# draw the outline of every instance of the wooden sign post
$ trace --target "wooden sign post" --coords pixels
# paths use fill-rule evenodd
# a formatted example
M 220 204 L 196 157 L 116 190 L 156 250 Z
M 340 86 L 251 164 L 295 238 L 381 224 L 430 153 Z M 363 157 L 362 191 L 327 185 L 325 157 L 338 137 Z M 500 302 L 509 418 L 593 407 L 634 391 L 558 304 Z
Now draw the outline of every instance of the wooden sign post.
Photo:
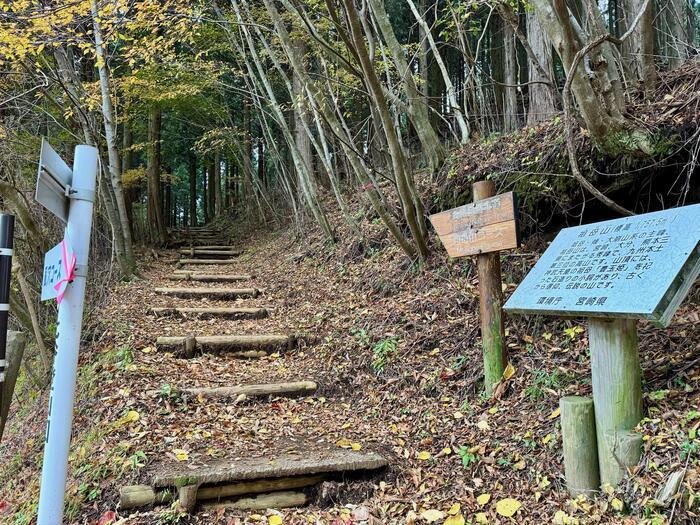
M 637 319 L 646 319 L 660 326 L 666 326 L 700 273 L 700 204 L 570 228 L 562 230 L 503 307 L 508 312 L 589 317 L 589 339 L 598 460 L 601 484 L 616 485 L 640 459 L 642 438 L 633 431 L 642 418 L 642 383 L 638 350 Z M 577 476 L 567 465 L 580 465 L 582 457 L 595 458 L 596 454 L 584 449 L 582 434 L 564 428 L 564 408 L 580 404 L 562 400 L 562 422 L 567 482 L 572 493 L 600 488 L 572 486 L 572 478 Z M 566 440 L 577 440 L 578 446 L 567 445 Z
M 500 261 L 500 250 L 515 248 L 519 245 L 519 239 L 515 198 L 513 192 L 495 196 L 495 184 L 491 181 L 479 181 L 473 185 L 474 203 L 430 216 L 430 220 L 451 257 L 476 255 L 479 281 L 480 309 L 484 370 L 484 381 L 485 393 L 490 396 L 503 375 L 507 362 L 507 350 L 504 343 L 504 331 L 502 311 L 502 285 Z

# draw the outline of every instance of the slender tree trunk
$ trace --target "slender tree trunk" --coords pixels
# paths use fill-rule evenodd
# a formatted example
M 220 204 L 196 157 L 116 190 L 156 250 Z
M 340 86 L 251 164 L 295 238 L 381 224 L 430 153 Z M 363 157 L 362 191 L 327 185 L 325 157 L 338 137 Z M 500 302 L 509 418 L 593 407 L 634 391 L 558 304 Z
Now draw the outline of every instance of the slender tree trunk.
M 219 215 L 223 212 L 223 207 L 221 179 L 221 156 L 219 151 L 216 151 L 214 154 L 213 166 L 215 195 L 214 194 L 215 210 L 215 215 Z
M 252 203 L 249 199 L 252 199 L 253 195 L 252 172 L 253 174 L 252 159 L 251 121 L 251 108 L 249 100 L 245 99 L 243 103 L 243 111 L 244 131 L 242 163 L 243 165 L 243 182 L 244 198 L 243 202 L 248 206 Z
M 517 80 L 517 72 L 515 38 L 513 30 L 507 23 L 501 24 L 503 30 L 504 62 L 504 117 L 503 119 L 504 131 L 511 132 L 519 128 L 518 109 L 517 92 L 516 88 Z
M 666 44 L 664 47 L 668 60 L 669 67 L 673 69 L 683 64 L 690 56 L 693 41 L 691 28 L 694 29 L 694 25 L 691 21 L 691 15 L 692 9 L 689 4 L 689 0 L 668 0 L 663 15 L 667 35 Z
M 188 157 L 189 198 L 189 215 L 190 219 L 189 222 L 191 226 L 197 226 L 197 189 L 196 185 L 197 179 L 197 158 L 195 153 L 190 150 Z
M 102 36 L 102 30 L 99 21 L 99 10 L 96 0 L 91 0 L 91 6 L 97 65 L 102 103 L 102 111 L 109 162 L 109 171 L 111 184 L 114 195 L 119 222 L 114 229 L 116 235 L 123 237 L 124 254 L 125 260 L 120 264 L 124 277 L 131 277 L 136 269 L 136 265 L 132 245 L 131 232 L 122 183 L 122 177 L 119 151 L 118 146 L 117 123 L 112 98 L 109 74 Z
M 428 163 L 432 172 L 436 173 L 442 165 L 445 155 L 445 150 L 431 121 L 428 107 L 425 97 L 421 97 L 420 93 L 413 77 L 413 73 L 404 55 L 404 51 L 395 34 L 384 5 L 384 0 L 369 0 L 371 5 L 377 24 L 388 47 L 403 83 L 404 90 L 406 94 L 408 112 Z M 421 62 L 427 69 L 427 58 L 423 58 L 427 50 L 421 54 Z

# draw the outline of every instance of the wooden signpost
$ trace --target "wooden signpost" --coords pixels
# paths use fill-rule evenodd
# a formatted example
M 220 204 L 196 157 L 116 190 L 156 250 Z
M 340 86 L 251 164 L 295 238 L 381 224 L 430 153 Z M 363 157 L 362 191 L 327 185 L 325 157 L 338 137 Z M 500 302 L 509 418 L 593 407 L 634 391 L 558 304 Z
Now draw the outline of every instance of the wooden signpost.
M 580 476 L 582 463 L 598 460 L 601 484 L 616 485 L 640 459 L 642 438 L 633 431 L 642 418 L 641 371 L 638 352 L 637 319 L 645 319 L 665 328 L 700 274 L 700 204 L 689 206 L 565 229 L 561 231 L 504 306 L 508 312 L 589 317 L 589 337 L 597 449 L 597 454 L 590 450 L 584 403 L 574 399 L 562 399 L 561 410 L 567 483 L 572 494 L 599 489 L 593 475 Z M 587 479 L 589 486 L 581 486 L 581 479 Z M 573 410 L 581 410 L 579 417 Z
M 473 184 L 474 202 L 460 207 L 430 216 L 433 225 L 450 256 L 457 257 L 476 255 L 479 279 L 480 309 L 484 367 L 485 391 L 488 396 L 492 395 L 496 386 L 501 379 L 507 363 L 507 352 L 504 342 L 504 332 L 502 310 L 502 284 L 499 251 L 519 247 L 519 236 L 515 195 L 512 192 L 495 196 L 495 184 L 491 181 L 481 181 Z

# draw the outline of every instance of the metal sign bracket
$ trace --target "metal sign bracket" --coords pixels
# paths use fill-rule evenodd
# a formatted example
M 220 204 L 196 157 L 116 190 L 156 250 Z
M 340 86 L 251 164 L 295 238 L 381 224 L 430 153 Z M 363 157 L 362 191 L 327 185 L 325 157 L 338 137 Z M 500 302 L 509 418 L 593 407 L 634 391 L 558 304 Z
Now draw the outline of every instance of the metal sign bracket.
M 78 200 L 82 200 L 94 203 L 95 199 L 95 191 L 85 189 L 81 188 L 75 188 L 69 185 L 66 185 L 65 192 L 65 196 L 70 199 Z

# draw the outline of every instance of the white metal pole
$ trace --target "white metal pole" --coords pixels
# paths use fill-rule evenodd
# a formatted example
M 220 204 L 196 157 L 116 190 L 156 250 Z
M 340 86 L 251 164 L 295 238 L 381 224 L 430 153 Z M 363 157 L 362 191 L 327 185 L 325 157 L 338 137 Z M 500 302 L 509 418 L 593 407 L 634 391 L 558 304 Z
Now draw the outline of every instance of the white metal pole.
M 56 340 L 57 353 L 54 360 L 53 377 L 49 403 L 49 409 L 40 493 L 38 516 L 38 525 L 61 525 L 63 521 L 64 499 L 73 414 L 73 409 L 86 282 L 87 267 L 98 161 L 97 148 L 81 145 L 76 147 L 71 188 L 72 195 L 65 235 L 70 240 L 76 259 L 74 279 L 68 286 L 58 309 L 58 332 Z

